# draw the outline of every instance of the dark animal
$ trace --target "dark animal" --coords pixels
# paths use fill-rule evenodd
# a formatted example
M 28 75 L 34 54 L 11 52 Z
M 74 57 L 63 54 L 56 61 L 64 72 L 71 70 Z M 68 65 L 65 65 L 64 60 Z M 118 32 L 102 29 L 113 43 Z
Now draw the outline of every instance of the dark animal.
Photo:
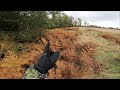
M 3 52 L 0 52 L 0 58 L 4 58 L 4 56 L 5 56 Z

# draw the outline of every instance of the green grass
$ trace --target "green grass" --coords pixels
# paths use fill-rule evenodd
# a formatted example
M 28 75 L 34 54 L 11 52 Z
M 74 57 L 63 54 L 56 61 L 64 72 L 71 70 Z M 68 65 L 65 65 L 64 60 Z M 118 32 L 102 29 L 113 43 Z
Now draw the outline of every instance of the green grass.
M 117 42 L 116 44 L 115 41 L 111 39 L 112 40 L 103 38 L 102 37 L 98 35 L 102 34 L 106 34 L 110 35 L 109 34 L 118 39 L 120 39 L 120 34 L 119 32 L 111 31 L 106 31 L 108 32 L 100 30 L 99 31 L 92 29 L 85 29 L 81 31 L 83 33 L 81 34 L 80 32 L 80 38 L 85 39 L 81 37 L 85 37 L 83 36 L 87 37 L 90 40 L 94 42 L 100 46 L 96 49 L 95 58 L 95 60 L 99 63 L 103 65 L 102 69 L 103 70 L 99 72 L 101 73 L 94 78 L 109 79 L 120 79 L 120 46 Z
M 19 54 L 23 52 L 25 52 L 26 48 L 26 46 L 24 44 L 20 43 L 16 44 L 15 46 L 13 46 L 11 50 L 16 53 Z
M 110 34 L 114 37 L 120 39 L 120 33 L 119 33 L 103 32 L 95 30 L 89 29 L 91 30 L 85 29 L 87 30 L 83 30 L 82 35 L 80 32 L 81 38 L 84 35 L 85 36 L 93 38 L 92 41 L 93 39 L 95 43 L 99 45 L 99 46 L 96 51 L 95 58 L 96 61 L 102 64 L 103 64 L 103 68 L 101 72 L 100 71 L 100 75 L 95 78 L 100 78 L 113 79 L 111 78 L 116 79 L 118 79 L 119 78 L 120 80 L 120 45 L 116 43 L 112 40 L 106 39 L 99 36 L 101 34 Z
M 101 44 L 101 45 L 98 49 L 97 47 L 97 52 L 95 58 L 98 62 L 102 63 L 104 65 L 103 69 L 104 68 L 102 72 L 101 73 L 100 77 L 102 78 L 115 79 L 119 78 L 120 80 L 120 45 L 116 44 L 109 40 L 104 39 L 100 37 L 96 39 L 99 44 Z
M 119 73 L 117 74 L 110 73 L 106 72 L 108 73 L 104 72 L 100 72 L 102 73 L 96 78 L 101 79 L 120 79 L 120 74 Z

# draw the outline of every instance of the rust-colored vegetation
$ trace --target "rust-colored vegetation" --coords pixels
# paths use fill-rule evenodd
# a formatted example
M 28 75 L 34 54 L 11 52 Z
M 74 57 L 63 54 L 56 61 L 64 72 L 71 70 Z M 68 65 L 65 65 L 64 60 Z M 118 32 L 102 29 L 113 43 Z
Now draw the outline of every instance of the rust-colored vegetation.
M 57 66 L 58 66 L 56 70 L 56 78 L 62 79 L 73 78 L 80 78 L 86 75 L 91 75 L 95 73 L 95 72 L 99 72 L 99 65 L 94 59 L 94 54 L 96 53 L 96 49 L 98 46 L 98 45 L 92 42 L 77 43 L 77 39 L 78 33 L 77 34 L 78 27 L 73 28 L 67 28 L 67 30 L 63 29 L 54 29 L 48 30 L 45 34 L 46 38 L 50 40 L 51 48 L 54 51 L 61 51 L 60 58 L 57 62 Z M 29 66 L 26 66 L 32 64 L 37 63 L 37 59 L 42 55 L 44 48 L 45 45 L 39 40 L 37 41 L 40 43 L 26 43 L 26 51 L 19 55 L 17 55 L 11 51 L 9 51 L 8 56 L 5 57 L 4 60 L 1 60 L 0 65 L 0 78 L 11 78 L 13 79 L 20 78 L 24 75 L 25 69 L 25 68 Z M 52 68 L 49 72 L 49 78 L 54 78 L 54 71 Z
M 114 41 L 118 44 L 120 44 L 120 36 L 118 37 L 116 37 L 110 34 L 99 34 L 100 37 L 101 35 L 101 37 L 109 40 Z

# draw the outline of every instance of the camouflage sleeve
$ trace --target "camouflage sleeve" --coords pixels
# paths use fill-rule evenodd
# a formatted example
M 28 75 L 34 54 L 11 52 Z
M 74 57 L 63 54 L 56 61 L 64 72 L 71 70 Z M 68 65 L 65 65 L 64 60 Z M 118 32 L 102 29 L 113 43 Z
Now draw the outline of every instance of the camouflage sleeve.
M 33 64 L 31 65 L 30 66 L 27 70 L 26 70 L 24 75 L 22 79 L 47 79 L 48 75 L 49 74 L 42 74 L 36 70 L 35 69 Z

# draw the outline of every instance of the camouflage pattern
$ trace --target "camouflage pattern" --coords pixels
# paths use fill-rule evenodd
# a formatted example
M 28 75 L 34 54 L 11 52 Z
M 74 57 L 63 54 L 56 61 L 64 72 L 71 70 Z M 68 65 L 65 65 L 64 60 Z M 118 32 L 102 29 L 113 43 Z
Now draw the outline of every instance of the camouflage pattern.
M 25 72 L 25 73 L 22 79 L 47 79 L 48 75 L 49 74 L 42 74 L 36 70 L 35 69 L 33 63 Z

